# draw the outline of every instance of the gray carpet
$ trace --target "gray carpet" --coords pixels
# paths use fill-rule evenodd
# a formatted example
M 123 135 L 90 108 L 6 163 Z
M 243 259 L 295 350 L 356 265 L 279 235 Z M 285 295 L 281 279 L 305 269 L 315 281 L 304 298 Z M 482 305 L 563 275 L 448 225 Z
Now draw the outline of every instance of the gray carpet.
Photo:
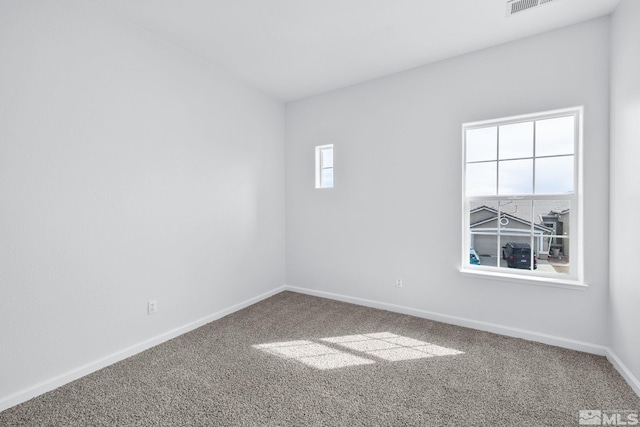
M 259 303 L 48 393 L 0 413 L 0 426 L 128 426 L 132 425 L 209 426 L 577 426 L 579 409 L 640 410 L 640 400 L 605 358 L 379 310 L 288 292 L 284 292 Z M 321 370 L 302 361 L 315 360 L 331 361 L 336 355 L 367 364 Z M 286 344 L 260 349 L 254 345 L 303 340 L 308 343 Z M 315 350 L 296 358 L 286 352 L 297 348 Z M 401 343 L 400 349 L 374 351 L 378 347 L 389 347 L 388 342 Z M 387 335 L 387 343 L 366 336 L 383 332 Z M 357 339 L 366 339 L 375 345 L 367 351 Z M 355 335 L 362 338 L 340 339 L 327 342 L 322 339 Z M 406 349 L 413 359 L 398 360 Z M 317 354 L 323 347 L 329 354 Z M 401 345 L 414 346 L 410 351 Z

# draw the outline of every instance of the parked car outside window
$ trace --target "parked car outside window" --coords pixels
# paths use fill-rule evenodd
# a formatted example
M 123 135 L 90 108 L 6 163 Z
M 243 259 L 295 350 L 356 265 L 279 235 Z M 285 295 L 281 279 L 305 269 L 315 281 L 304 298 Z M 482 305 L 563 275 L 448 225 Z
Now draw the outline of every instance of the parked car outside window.
M 503 259 L 506 260 L 508 269 L 509 268 L 531 269 L 531 264 L 532 252 L 529 244 L 525 243 L 519 243 L 509 242 L 503 247 L 502 254 Z M 537 260 L 535 254 L 533 257 L 534 269 L 537 269 Z

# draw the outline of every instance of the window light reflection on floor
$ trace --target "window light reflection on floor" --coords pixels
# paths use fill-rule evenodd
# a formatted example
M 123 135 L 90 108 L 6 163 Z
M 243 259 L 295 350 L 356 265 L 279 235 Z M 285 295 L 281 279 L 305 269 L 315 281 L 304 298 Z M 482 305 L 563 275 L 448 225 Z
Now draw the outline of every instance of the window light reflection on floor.
M 321 341 L 388 361 L 397 361 L 463 354 L 463 352 L 387 332 L 364 334 L 322 338 Z M 375 361 L 307 340 L 292 341 L 254 345 L 253 347 L 273 355 L 288 359 L 293 359 L 318 369 L 331 369 L 376 363 Z
M 337 368 L 375 363 L 374 361 L 337 350 L 327 346 L 304 340 L 295 341 L 255 345 L 253 347 L 274 355 L 289 359 L 295 359 L 309 366 L 319 369 L 333 369 Z
M 438 356 L 458 355 L 464 353 L 460 351 L 397 335 L 389 332 L 376 333 L 326 338 L 321 340 L 341 346 L 389 361 L 395 361 L 417 359 Z

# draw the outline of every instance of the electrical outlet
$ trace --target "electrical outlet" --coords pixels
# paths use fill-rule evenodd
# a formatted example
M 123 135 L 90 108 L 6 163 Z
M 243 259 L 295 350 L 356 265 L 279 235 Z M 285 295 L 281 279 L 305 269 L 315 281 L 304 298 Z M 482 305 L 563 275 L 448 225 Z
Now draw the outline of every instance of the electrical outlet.
M 148 303 L 148 315 L 151 315 L 156 313 L 157 311 L 157 300 L 149 300 Z
M 403 287 L 403 282 L 401 278 L 397 278 L 396 281 L 396 287 L 401 288 Z

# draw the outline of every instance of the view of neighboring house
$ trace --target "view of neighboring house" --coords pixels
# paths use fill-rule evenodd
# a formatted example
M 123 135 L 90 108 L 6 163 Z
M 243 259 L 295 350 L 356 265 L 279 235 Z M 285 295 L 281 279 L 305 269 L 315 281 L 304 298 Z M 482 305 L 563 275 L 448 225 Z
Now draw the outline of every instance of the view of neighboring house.
M 481 257 L 502 257 L 501 249 L 507 242 L 520 243 L 527 243 L 532 246 L 536 255 L 541 258 L 569 256 L 569 243 L 567 238 L 569 230 L 570 208 L 554 209 L 539 203 L 533 210 L 530 203 L 516 204 L 512 202 L 508 202 L 500 208 L 482 205 L 470 209 L 470 221 L 471 245 Z
M 560 210 L 552 210 L 547 214 L 542 216 L 542 223 L 546 226 L 553 229 L 553 236 L 566 236 L 570 234 L 570 208 Z M 548 239 L 548 246 L 547 250 L 552 256 L 563 255 L 569 257 L 569 246 L 567 239 L 561 239 L 557 237 L 552 237 Z M 553 250 L 557 249 L 557 253 Z

